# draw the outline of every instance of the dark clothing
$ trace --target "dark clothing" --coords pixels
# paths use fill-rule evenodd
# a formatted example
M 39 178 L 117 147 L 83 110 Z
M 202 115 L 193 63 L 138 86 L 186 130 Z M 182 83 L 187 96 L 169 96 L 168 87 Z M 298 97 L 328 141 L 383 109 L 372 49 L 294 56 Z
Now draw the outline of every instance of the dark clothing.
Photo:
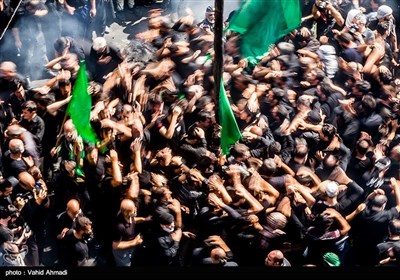
M 183 120 L 179 121 L 175 126 L 174 132 L 172 138 L 168 139 L 161 135 L 159 131 L 163 126 L 168 130 L 170 122 L 167 117 L 157 120 L 154 126 L 152 127 L 151 132 L 149 150 L 158 150 L 165 147 L 169 147 L 173 150 L 180 147 L 180 143 L 182 138 L 186 132 L 186 128 Z
M 43 31 L 44 27 L 43 19 L 47 16 L 39 16 L 34 13 L 39 12 L 47 12 L 47 8 L 44 3 L 40 2 L 36 5 L 30 5 L 28 1 L 25 5 L 25 14 L 18 20 L 16 24 L 19 30 L 21 42 L 22 42 L 21 55 L 21 62 L 18 68 L 23 74 L 28 76 L 33 80 L 38 80 L 44 78 L 42 74 L 44 70 L 43 66 L 48 62 L 45 37 Z
M 305 239 L 307 246 L 306 263 L 311 263 L 322 267 L 324 262 L 323 255 L 328 252 L 332 252 L 338 255 L 339 258 L 343 257 L 345 252 L 347 252 L 348 242 L 347 235 L 341 235 L 339 230 L 327 230 L 322 234 L 317 232 L 316 228 L 313 226 L 308 228 Z M 343 262 L 343 259 L 340 260 Z
M 62 250 L 64 258 L 62 265 L 69 267 L 73 267 L 84 266 L 85 262 L 89 259 L 89 249 L 87 244 L 82 240 L 76 238 L 73 233 L 73 229 L 70 229 L 66 234 L 62 242 Z
M 332 123 L 337 128 L 337 132 L 341 137 L 343 141 L 344 145 L 345 145 L 352 151 L 358 138 L 360 131 L 360 121 L 353 115 L 349 112 L 345 111 L 339 107 L 334 108 L 334 119 Z
M 253 157 L 260 158 L 258 159 L 268 158 L 268 154 L 270 145 L 274 142 L 273 139 L 268 139 L 264 137 L 260 136 L 259 135 L 256 139 L 252 140 L 247 140 L 242 138 L 241 142 L 245 144 L 249 147 L 250 155 Z
M 373 113 L 369 115 L 361 118 L 360 121 L 360 130 L 363 131 L 368 131 L 368 133 L 372 136 L 372 140 L 374 144 L 377 144 L 380 140 L 382 136 L 379 130 L 380 125 L 383 123 L 383 119 L 380 114 L 375 113 Z
M 166 232 L 162 230 L 160 230 L 160 231 L 157 235 L 157 241 L 158 253 L 155 257 L 156 261 L 154 262 L 158 265 L 165 266 L 172 266 L 177 264 L 177 260 L 179 247 L 180 242 L 172 239 L 171 234 Z
M 76 54 L 78 56 L 78 60 L 80 61 L 85 59 L 85 51 L 83 47 L 79 42 L 79 41 L 74 39 L 74 38 L 67 36 L 66 37 L 70 43 L 69 52 L 72 53 Z
M 389 257 L 388 252 L 389 249 L 394 247 L 395 246 L 400 246 L 400 240 L 394 240 L 388 239 L 383 242 L 378 244 L 377 247 L 377 260 L 376 258 L 377 263 L 381 260 L 386 258 Z
M 351 61 L 359 63 L 363 63 L 363 57 L 356 48 L 348 48 L 344 50 L 343 50 L 339 57 L 341 57 L 347 62 L 351 62 Z
M 316 21 L 316 27 L 317 25 L 316 32 L 316 37 L 318 40 L 322 36 L 326 36 L 328 37 L 331 44 L 334 43 L 334 35 L 331 29 L 335 29 L 339 30 L 342 28 L 338 25 L 337 25 L 336 21 L 332 15 L 327 13 L 326 10 L 323 10 L 318 8 L 321 14 L 320 15 L 315 21 Z
M 393 207 L 387 210 L 380 211 L 370 209 L 368 205 L 365 210 L 358 214 L 351 224 L 352 226 L 353 240 L 353 244 L 356 255 L 355 261 L 362 265 L 375 265 L 374 261 L 376 260 L 376 246 L 387 238 L 388 234 L 388 225 L 390 220 L 397 218 L 399 218 L 399 213 L 395 207 Z
M 214 27 L 215 27 L 213 23 L 212 23 L 206 18 L 204 19 L 200 22 L 199 21 L 198 25 L 202 30 L 206 30 L 208 29 L 213 32 L 214 32 Z
M 368 152 L 365 159 L 361 159 L 354 156 L 351 158 L 346 172 L 349 177 L 350 178 L 356 182 L 361 186 L 365 186 L 367 182 L 366 181 L 363 177 L 363 174 L 372 170 L 374 163 L 373 157 L 374 155 L 372 151 Z
M 28 121 L 24 119 L 21 120 L 19 124 L 23 127 L 27 129 L 32 135 L 36 145 L 38 152 L 40 156 L 42 152 L 42 141 L 45 129 L 45 124 L 43 119 L 37 115 L 30 121 Z
M 76 8 L 73 15 L 69 14 L 65 9 L 62 15 L 62 36 L 70 36 L 74 38 L 84 38 L 89 35 L 88 29 L 90 22 L 90 17 L 89 13 L 90 9 L 90 4 L 89 0 L 76 1 L 74 0 L 66 0 L 67 4 L 71 6 Z
M 30 88 L 30 84 L 28 80 L 21 74 L 17 73 L 15 77 L 13 79 L 9 80 L 4 79 L 0 76 L 0 100 L 4 101 L 8 101 L 10 99 L 11 95 L 14 91 L 16 82 L 21 82 L 23 86 L 24 89 L 28 89 Z
M 321 213 L 328 208 L 333 208 L 339 212 L 343 216 L 348 215 L 355 210 L 361 201 L 363 197 L 364 191 L 359 185 L 354 182 L 348 184 L 347 189 L 339 194 L 337 198 L 338 203 L 333 206 L 329 206 L 322 200 L 318 200 L 313 206 L 312 211 L 315 215 Z
M 21 172 L 28 171 L 29 168 L 25 161 L 21 159 L 22 160 L 17 160 L 11 159 L 9 150 L 7 150 L 4 154 L 3 159 L 2 157 L 3 162 L 3 166 L 4 176 L 8 177 L 9 176 L 13 176 L 18 179 L 18 176 Z
M 125 220 L 122 214 L 120 214 L 117 216 L 113 236 L 113 242 L 128 241 L 135 239 L 135 224 L 133 220 L 131 224 Z M 133 255 L 134 257 L 135 247 L 131 247 L 126 249 L 113 249 L 113 254 L 116 266 L 131 266 Z
M 101 53 L 97 53 L 93 48 L 91 48 L 87 64 L 88 68 L 88 72 L 89 72 L 93 80 L 102 84 L 105 82 L 104 76 L 112 72 L 122 61 L 122 59 L 117 48 L 110 45 L 108 45 L 105 51 Z M 111 60 L 107 63 L 98 62 L 101 59 L 105 59 L 108 58 Z
M 49 201 L 48 197 L 39 205 L 32 199 L 29 200 L 21 210 L 21 216 L 31 229 L 33 234 L 32 233 L 31 237 L 27 240 L 28 250 L 25 261 L 28 266 L 39 266 L 40 263 L 43 263 L 44 254 L 43 250 L 45 246 L 47 235 L 46 219 L 50 209 L 45 206 Z
M 17 120 L 20 120 L 20 117 L 22 113 L 22 105 L 25 101 L 29 100 L 33 100 L 33 95 L 31 91 L 29 90 L 25 90 L 25 94 L 23 95 L 22 99 L 19 99 L 13 92 L 10 96 L 8 100 L 8 102 L 11 106 L 14 114 L 16 116 Z
M 55 234 L 57 235 L 61 233 L 65 227 L 69 229 L 73 228 L 75 222 L 74 221 L 67 213 L 68 212 L 64 211 L 56 216 Z M 62 254 L 62 252 L 58 252 L 61 254 Z

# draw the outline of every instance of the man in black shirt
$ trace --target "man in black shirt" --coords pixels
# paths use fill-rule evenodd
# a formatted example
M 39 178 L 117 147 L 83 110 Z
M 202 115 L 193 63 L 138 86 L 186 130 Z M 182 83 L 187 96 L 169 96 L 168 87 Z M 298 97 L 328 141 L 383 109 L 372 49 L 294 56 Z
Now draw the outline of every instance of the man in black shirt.
M 90 240 L 92 233 L 92 223 L 88 217 L 82 216 L 78 216 L 75 221 L 74 227 L 68 231 L 63 239 L 63 243 L 62 250 L 65 254 L 65 265 L 70 267 L 87 266 L 94 266 L 94 262 L 89 257 L 89 250 L 87 242 Z

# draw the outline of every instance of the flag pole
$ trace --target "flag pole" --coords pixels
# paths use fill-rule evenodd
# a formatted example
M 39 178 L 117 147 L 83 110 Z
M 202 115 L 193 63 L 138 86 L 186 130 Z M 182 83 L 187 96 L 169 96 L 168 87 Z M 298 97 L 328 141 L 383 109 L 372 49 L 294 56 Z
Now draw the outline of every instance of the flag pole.
M 224 4 L 224 0 L 214 0 L 215 13 L 215 17 L 214 38 L 214 55 L 213 72 L 214 84 L 213 93 L 214 91 L 213 98 L 216 105 L 215 111 L 218 112 L 219 108 L 219 101 L 218 103 L 219 97 L 220 87 L 223 70 L 223 20 Z
M 0 36 L 0 41 L 2 40 L 11 23 L 15 16 L 15 15 L 17 12 L 23 0 L 20 0 L 17 5 L 12 15 L 3 31 L 1 35 Z

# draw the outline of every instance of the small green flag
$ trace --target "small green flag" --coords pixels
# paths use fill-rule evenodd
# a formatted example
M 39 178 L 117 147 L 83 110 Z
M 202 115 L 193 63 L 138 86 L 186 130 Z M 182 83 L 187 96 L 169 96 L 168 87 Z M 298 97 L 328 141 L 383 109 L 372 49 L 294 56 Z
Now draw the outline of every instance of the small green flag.
M 224 155 L 228 155 L 229 153 L 230 146 L 236 143 L 242 137 L 239 129 L 234 115 L 230 106 L 230 104 L 225 91 L 223 79 L 221 79 L 220 87 L 219 100 L 219 121 L 222 128 L 221 133 L 221 150 Z
M 86 71 L 86 66 L 84 61 L 80 61 L 80 67 L 78 72 L 76 81 L 75 81 L 72 93 L 72 97 L 68 105 L 66 113 L 69 115 L 78 133 L 86 142 L 94 144 L 98 142 L 99 140 L 97 135 L 90 123 L 90 116 L 92 105 L 92 100 L 90 95 L 88 91 L 88 79 Z
M 243 0 L 240 6 L 234 13 L 227 29 L 241 34 L 241 44 L 240 49 L 242 57 L 247 58 L 250 64 L 255 65 L 268 51 L 271 44 L 275 44 L 278 40 L 299 26 L 301 22 L 301 9 L 299 0 Z

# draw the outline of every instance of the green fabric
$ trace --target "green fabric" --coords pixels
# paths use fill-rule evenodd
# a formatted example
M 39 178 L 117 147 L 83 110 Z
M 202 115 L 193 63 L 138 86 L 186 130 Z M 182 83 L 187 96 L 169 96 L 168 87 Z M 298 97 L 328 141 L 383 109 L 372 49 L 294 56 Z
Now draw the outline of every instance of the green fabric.
M 323 255 L 324 263 L 328 266 L 332 267 L 336 267 L 340 266 L 341 263 L 339 258 L 336 254 L 331 252 L 328 252 Z
M 92 100 L 90 95 L 88 91 L 88 79 L 86 71 L 86 66 L 84 61 L 80 61 L 80 66 L 75 83 L 73 89 L 72 93 L 72 97 L 68 105 L 67 109 L 67 113 L 70 117 L 78 133 L 86 142 L 94 144 L 99 141 L 97 135 L 92 127 L 90 123 L 90 114 L 92 106 Z
M 301 22 L 301 10 L 299 0 L 244 0 L 239 7 L 234 13 L 227 29 L 241 34 L 241 43 L 240 47 L 242 57 L 247 58 L 250 64 L 255 66 L 268 51 L 271 44 L 275 44 L 278 40 L 299 26 Z
M 234 115 L 230 106 L 230 104 L 225 92 L 223 79 L 221 79 L 219 98 L 219 121 L 222 128 L 221 133 L 221 150 L 224 155 L 229 155 L 229 150 L 231 145 L 236 143 L 241 138 L 241 134 L 239 129 Z

